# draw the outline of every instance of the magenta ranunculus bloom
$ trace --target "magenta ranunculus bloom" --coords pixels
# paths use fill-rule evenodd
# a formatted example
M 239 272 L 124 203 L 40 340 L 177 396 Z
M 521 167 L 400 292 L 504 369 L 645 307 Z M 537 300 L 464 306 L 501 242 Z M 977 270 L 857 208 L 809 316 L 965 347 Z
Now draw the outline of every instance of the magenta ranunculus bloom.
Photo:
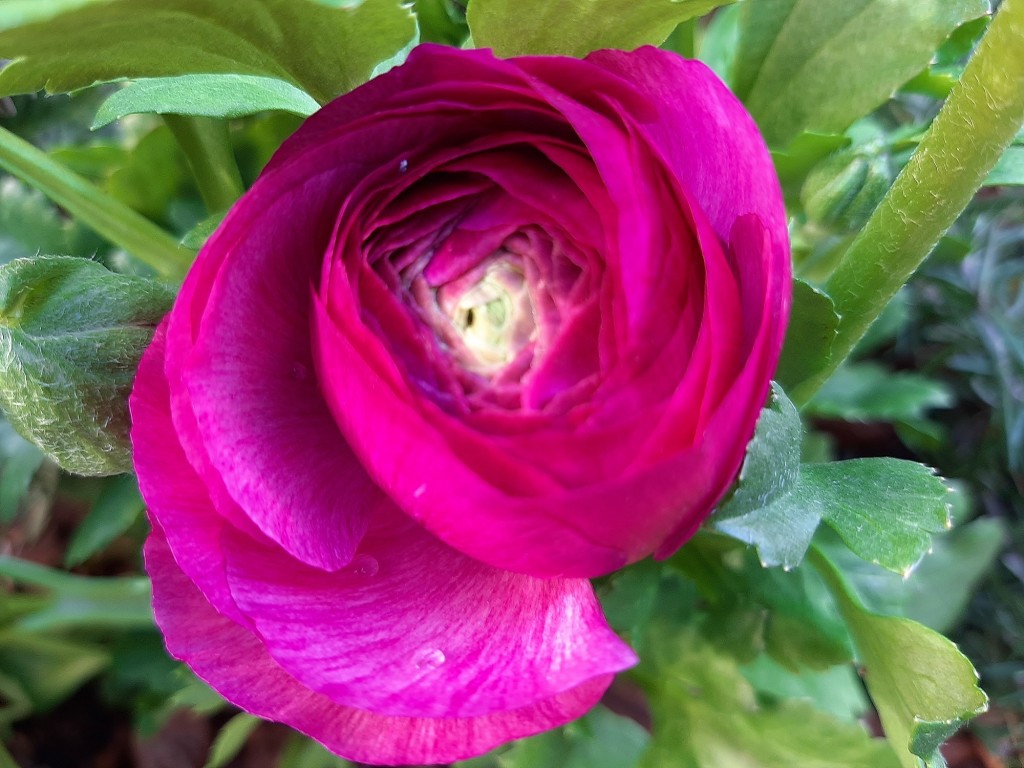
M 373 763 L 447 762 L 576 719 L 598 700 L 616 672 L 635 663 L 634 654 L 607 626 L 588 580 L 650 555 L 668 556 L 695 530 L 736 476 L 779 355 L 790 301 L 789 249 L 781 194 L 768 153 L 749 115 L 707 67 L 656 49 L 596 52 L 583 60 L 543 57 L 497 60 L 489 53 L 422 45 L 399 67 L 328 105 L 292 136 L 204 248 L 140 367 L 131 403 L 136 468 L 154 527 L 146 551 L 157 616 L 171 652 L 239 707 L 304 731 L 346 757 Z

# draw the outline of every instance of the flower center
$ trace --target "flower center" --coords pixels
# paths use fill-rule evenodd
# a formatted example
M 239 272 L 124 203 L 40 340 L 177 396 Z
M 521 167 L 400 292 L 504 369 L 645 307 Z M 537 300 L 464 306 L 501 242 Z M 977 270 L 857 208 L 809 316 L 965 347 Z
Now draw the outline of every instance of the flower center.
M 448 311 L 450 321 L 463 348 L 456 353 L 464 367 L 476 373 L 493 374 L 513 362 L 522 350 L 538 336 L 533 303 L 527 282 L 518 258 L 504 251 L 498 251 L 479 280 L 467 288 Z

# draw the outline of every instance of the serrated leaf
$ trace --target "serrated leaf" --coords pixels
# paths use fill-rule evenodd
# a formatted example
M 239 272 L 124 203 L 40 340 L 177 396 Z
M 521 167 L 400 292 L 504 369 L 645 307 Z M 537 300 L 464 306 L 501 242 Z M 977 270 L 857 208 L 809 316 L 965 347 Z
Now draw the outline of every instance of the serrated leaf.
M 93 261 L 71 257 L 41 257 L 33 259 L 19 259 L 0 267 L 0 402 L 14 427 L 70 471 L 85 474 L 117 474 L 131 468 L 127 400 L 141 354 L 152 338 L 153 329 L 173 303 L 174 293 L 169 285 L 112 273 Z
M 802 559 L 820 521 L 821 510 L 812 503 L 804 503 L 803 496 L 797 496 L 802 428 L 796 408 L 778 385 L 773 384 L 770 403 L 762 412 L 733 492 L 719 507 L 709 521 L 715 529 L 757 548 L 762 564 L 767 567 L 780 565 L 786 568 L 796 567 Z
M 837 134 L 884 102 L 900 86 L 925 68 L 942 41 L 957 27 L 990 11 L 987 0 L 916 0 L 910 4 L 884 0 L 775 0 L 745 4 L 741 25 L 739 54 L 733 80 L 734 90 L 744 100 L 771 146 L 783 146 L 803 130 Z
M 870 458 L 831 463 L 803 465 L 799 482 L 807 494 L 816 498 L 823 508 L 823 519 L 858 557 L 907 576 L 930 548 L 932 534 L 947 530 L 951 525 L 949 517 L 949 487 L 929 467 L 915 462 L 886 458 Z
M 848 420 L 865 421 L 910 421 L 922 418 L 929 409 L 947 407 L 952 403 L 951 393 L 944 383 L 920 374 L 892 370 L 873 362 L 860 362 L 844 365 L 825 383 L 804 409 L 805 414 Z
M 745 680 L 736 663 L 691 633 L 665 639 L 659 667 L 644 678 L 654 720 L 652 745 L 641 763 L 642 768 L 720 768 L 727 766 L 750 768 L 891 768 L 898 764 L 891 750 L 883 741 L 871 739 L 860 725 L 838 720 L 802 702 L 786 702 L 773 706 L 758 703 L 752 686 Z
M 76 566 L 104 548 L 129 528 L 142 515 L 145 505 L 139 493 L 134 475 L 124 475 L 112 479 L 107 483 L 87 515 L 76 529 L 68 545 L 64 560 L 65 566 L 69 568 Z
M 776 373 L 776 378 L 783 388 L 791 389 L 827 366 L 831 356 L 831 347 L 837 333 L 840 318 L 830 297 L 822 291 L 797 278 L 793 284 L 793 304 L 785 342 Z
M 127 115 L 140 113 L 173 114 L 222 118 L 237 118 L 272 110 L 283 111 L 306 117 L 319 109 L 319 105 L 310 95 L 288 82 L 270 77 L 230 74 L 191 74 L 172 77 L 139 79 L 112 94 L 101 106 L 93 123 L 93 129 L 102 127 Z
M 865 681 L 886 733 L 904 768 L 919 768 L 917 757 L 923 759 L 928 766 L 941 765 L 938 747 L 966 722 L 987 709 L 988 698 L 977 685 L 978 676 L 970 662 L 952 642 L 924 626 L 909 619 L 875 614 L 867 610 L 857 598 L 834 563 L 818 551 L 815 561 L 829 580 L 853 636 L 859 659 L 865 670 Z
M 248 738 L 261 722 L 259 718 L 242 712 L 231 718 L 218 732 L 211 748 L 209 758 L 205 764 L 204 768 L 222 768 L 234 759 L 240 752 Z
M 306 0 L 252 0 L 242 3 L 227 3 L 220 0 L 115 0 L 74 9 L 45 21 L 0 32 L 0 56 L 13 60 L 0 71 L 0 95 L 31 93 L 45 88 L 50 93 L 70 92 L 101 82 L 125 79 L 172 77 L 188 74 L 232 74 L 271 77 L 294 84 L 322 103 L 366 81 L 377 64 L 398 52 L 416 36 L 413 13 L 398 0 L 366 0 L 356 5 L 334 5 Z
M 492 48 L 502 57 L 530 54 L 557 54 L 581 57 L 594 50 L 605 48 L 633 49 L 646 44 L 661 45 L 680 22 L 702 15 L 732 0 L 635 0 L 629 3 L 613 0 L 473 0 L 468 7 L 467 17 L 474 45 Z

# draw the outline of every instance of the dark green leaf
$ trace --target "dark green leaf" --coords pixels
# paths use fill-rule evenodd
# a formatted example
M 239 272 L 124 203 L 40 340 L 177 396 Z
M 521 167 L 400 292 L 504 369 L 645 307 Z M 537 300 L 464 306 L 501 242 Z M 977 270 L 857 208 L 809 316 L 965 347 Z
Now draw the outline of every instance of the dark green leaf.
M 113 93 L 102 105 L 95 118 L 93 128 L 101 127 L 130 114 L 144 113 L 171 114 L 225 118 L 238 118 L 264 111 L 277 110 L 308 117 L 319 108 L 319 104 L 308 94 L 291 84 L 277 78 L 231 74 L 193 74 L 172 77 L 140 79 Z
M 873 362 L 860 362 L 845 365 L 832 376 L 805 407 L 804 412 L 810 415 L 861 421 L 909 421 L 922 418 L 929 409 L 949 406 L 952 398 L 948 389 L 943 383 L 920 374 L 904 372 L 895 372 Z
M 740 49 L 733 80 L 734 89 L 745 101 L 771 146 L 783 146 L 802 131 L 840 132 L 884 102 L 901 85 L 915 76 L 928 64 L 939 45 L 957 27 L 990 11 L 987 0 L 916 0 L 912 3 L 894 3 L 887 0 L 775 0 L 746 3 L 741 24 Z
M 0 401 L 14 427 L 58 461 L 67 470 L 83 474 L 117 474 L 131 468 L 127 401 L 141 354 L 152 338 L 153 329 L 173 303 L 174 293 L 170 286 L 144 279 L 114 274 L 92 261 L 71 257 L 42 257 L 16 260 L 0 267 L 0 335 L 5 353 L 0 362 Z
M 40 253 L 55 253 L 65 255 L 88 256 L 98 251 L 101 241 L 77 223 L 60 215 L 55 207 L 40 192 L 33 190 L 13 178 L 7 177 L 0 182 L 0 263 Z
M 739 21 L 742 5 L 733 5 L 721 9 L 711 17 L 700 38 L 697 57 L 706 64 L 727 84 L 729 83 L 738 45 L 739 31 Z
M 74 532 L 65 554 L 64 564 L 69 568 L 81 563 L 102 549 L 123 533 L 139 518 L 145 506 L 138 491 L 137 483 L 133 475 L 124 475 L 112 479 L 108 482 L 87 515 Z
M 45 456 L 35 445 L 18 435 L 6 419 L 1 419 L 0 424 L 0 450 L 3 462 L 0 472 L 0 523 L 9 524 L 14 520 L 19 510 L 20 502 L 29 488 L 33 478 Z
M 74 91 L 101 82 L 123 79 L 170 77 L 188 74 L 235 74 L 268 77 L 291 82 L 322 103 L 366 81 L 377 64 L 397 53 L 415 37 L 415 22 L 410 10 L 396 0 L 365 0 L 357 5 L 299 0 L 253 0 L 243 3 L 226 3 L 219 0 L 115 0 L 89 5 L 42 22 L 0 32 L 0 56 L 13 60 L 0 73 L 0 94 L 30 93 L 44 88 L 51 93 Z
M 839 319 L 831 299 L 824 292 L 797 278 L 794 282 L 793 300 L 790 320 L 782 353 L 776 372 L 776 378 L 783 388 L 790 389 L 824 368 L 828 363 L 832 343 L 837 334 Z
M 647 44 L 658 45 L 665 41 L 679 23 L 703 14 L 731 0 L 634 0 L 628 4 L 617 0 L 567 0 L 555 4 L 548 0 L 471 0 L 468 9 L 468 21 L 475 46 L 493 48 L 499 56 L 510 56 L 528 54 L 558 54 L 581 57 L 594 50 L 605 48 L 619 48 L 629 50 Z
M 455 0 L 415 0 L 414 7 L 418 22 L 421 40 L 425 42 L 434 42 L 457 46 L 462 44 L 467 38 L 469 31 L 463 14 L 458 13 Z

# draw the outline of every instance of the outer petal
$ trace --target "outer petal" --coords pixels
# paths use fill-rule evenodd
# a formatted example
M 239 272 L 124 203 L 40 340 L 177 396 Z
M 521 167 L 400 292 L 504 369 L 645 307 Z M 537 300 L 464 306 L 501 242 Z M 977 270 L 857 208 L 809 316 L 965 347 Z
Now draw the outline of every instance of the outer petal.
M 156 529 L 146 544 L 146 566 L 153 579 L 155 618 L 165 636 L 170 654 L 183 661 L 226 698 L 255 715 L 285 723 L 324 743 L 327 747 L 348 759 L 388 765 L 446 763 L 478 755 L 504 742 L 553 728 L 579 717 L 595 705 L 611 681 L 611 675 L 598 676 L 569 691 L 522 708 L 474 718 L 439 718 L 387 717 L 339 704 L 301 685 L 270 658 L 256 636 L 214 611 L 173 560 L 160 529 Z
M 226 534 L 227 579 L 238 606 L 251 620 L 271 656 L 294 677 L 338 702 L 386 715 L 446 717 L 476 716 L 520 708 L 634 664 L 637 657 L 608 629 L 589 583 L 584 580 L 540 580 L 491 568 L 450 549 L 396 510 L 379 512 L 351 568 L 332 574 L 305 566 L 273 548 L 257 546 L 241 534 Z

